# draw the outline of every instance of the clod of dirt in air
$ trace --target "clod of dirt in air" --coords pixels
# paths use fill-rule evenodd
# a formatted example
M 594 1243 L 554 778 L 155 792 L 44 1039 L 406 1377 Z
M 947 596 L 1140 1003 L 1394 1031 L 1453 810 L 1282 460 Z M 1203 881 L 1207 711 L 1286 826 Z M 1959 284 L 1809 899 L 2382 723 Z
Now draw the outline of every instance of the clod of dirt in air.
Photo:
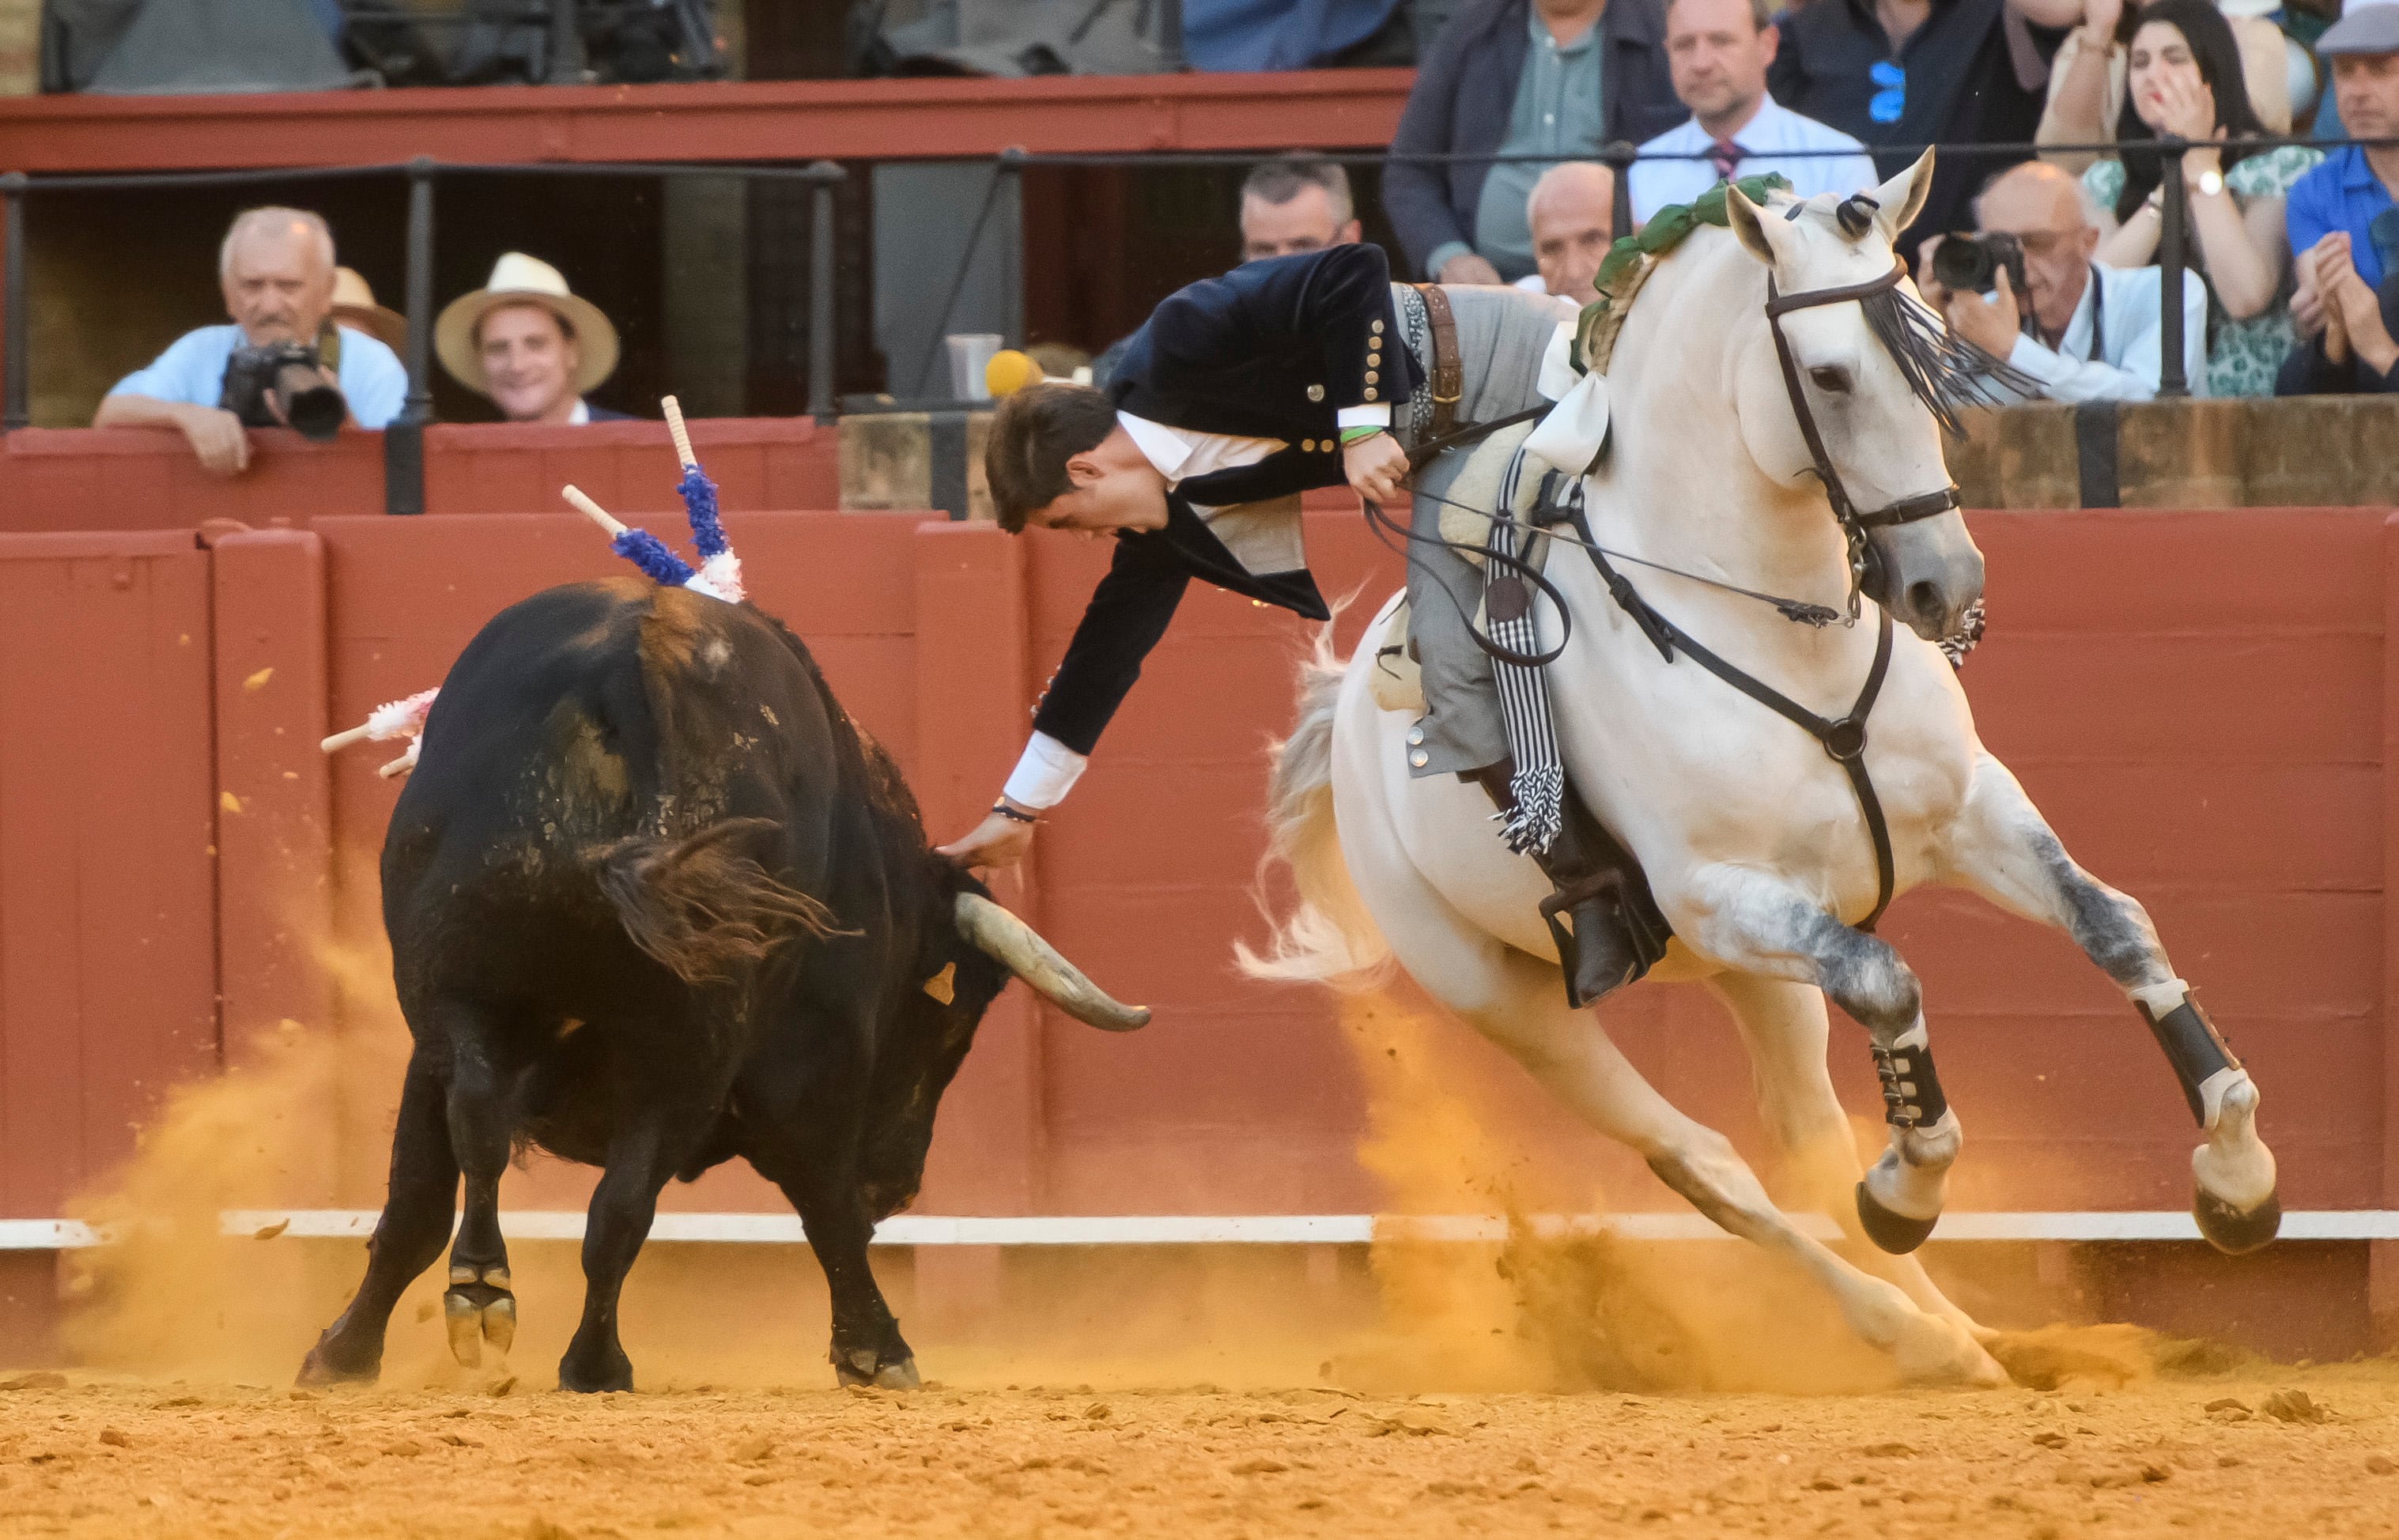
M 2379 1452 L 2367 1455 L 2364 1463 L 2366 1470 L 2371 1474 L 2386 1476 L 2399 1473 L 2399 1462 L 2395 1462 L 2388 1455 Z
M 2032 1440 L 2035 1444 L 2053 1449 L 2065 1448 L 2069 1441 L 2067 1436 L 2054 1431 L 2048 1431 L 2034 1436 Z
M 280 1236 L 290 1227 L 291 1220 L 287 1217 L 260 1227 L 253 1232 L 252 1238 L 260 1240 L 271 1239 Z
M 51 1371 L 35 1371 L 0 1382 L 0 1391 L 34 1389 L 62 1388 L 68 1384 L 65 1374 Z
M 1888 1458 L 1912 1457 L 1918 1452 L 1913 1447 L 1904 1442 L 1887 1441 L 1867 1445 L 1860 1452 L 1868 1457 Z
M 2213 1418 L 2218 1421 L 2230 1423 L 2250 1420 L 2253 1411 L 2238 1398 L 2223 1397 L 2207 1402 L 2203 1410 Z
M 515 1375 L 505 1375 L 485 1387 L 484 1394 L 494 1398 L 504 1398 L 509 1395 L 518 1383 Z
M 2262 1409 L 2267 1414 L 2285 1423 L 2313 1425 L 2329 1421 L 2332 1415 L 2328 1408 L 2312 1400 L 2304 1390 L 2290 1389 L 2277 1392 L 2266 1399 Z
M 98 1437 L 99 1441 L 103 1444 L 118 1448 L 129 1448 L 133 1441 L 125 1432 L 114 1427 L 106 1427 L 102 1430 Z
M 1272 1458 L 1261 1457 L 1240 1462 L 1230 1466 L 1230 1473 L 1236 1475 L 1255 1475 L 1285 1472 L 1290 1468 L 1285 1463 Z
M 774 1447 L 772 1440 L 766 1436 L 760 1435 L 747 1439 L 734 1448 L 729 1458 L 738 1463 L 749 1464 L 763 1461 L 771 1453 Z
M 1105 1421 L 1112 1415 L 1112 1410 L 1106 1402 L 1094 1401 L 1085 1408 L 1082 1414 L 1085 1418 L 1094 1421 Z
M 275 671 L 273 667 L 269 666 L 259 669 L 245 678 L 243 688 L 249 692 L 255 692 L 264 687 L 270 681 Z

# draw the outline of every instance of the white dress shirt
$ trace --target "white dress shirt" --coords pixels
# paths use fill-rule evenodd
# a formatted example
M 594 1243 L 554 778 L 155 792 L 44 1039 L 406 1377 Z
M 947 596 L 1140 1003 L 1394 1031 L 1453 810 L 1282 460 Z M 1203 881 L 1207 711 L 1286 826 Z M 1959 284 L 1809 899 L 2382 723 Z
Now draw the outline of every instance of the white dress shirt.
M 1842 196 L 1878 185 L 1880 180 L 1861 142 L 1833 128 L 1786 109 L 1767 96 L 1747 124 L 1727 137 L 1746 153 L 1735 169 L 1736 177 L 1778 172 L 1790 180 L 1794 195 L 1803 199 L 1826 191 Z M 1720 181 L 1715 166 L 1705 158 L 1693 160 L 1639 160 L 1628 171 L 1634 222 L 1647 223 L 1661 206 L 1690 203 Z M 1639 146 L 1642 155 L 1704 155 L 1715 141 L 1693 119 Z M 1847 155 L 1788 155 L 1782 153 L 1799 150 L 1847 150 Z
M 2120 270 L 2093 263 L 2088 270 L 2092 277 L 2055 349 L 2027 335 L 2018 338 L 2006 361 L 2013 368 L 2040 381 L 2049 398 L 2059 401 L 2112 400 L 2147 401 L 2157 394 L 2162 366 L 2162 273 L 2156 266 Z M 2201 274 L 2186 271 L 2183 290 L 2186 377 L 2193 396 L 2204 395 L 2207 290 Z

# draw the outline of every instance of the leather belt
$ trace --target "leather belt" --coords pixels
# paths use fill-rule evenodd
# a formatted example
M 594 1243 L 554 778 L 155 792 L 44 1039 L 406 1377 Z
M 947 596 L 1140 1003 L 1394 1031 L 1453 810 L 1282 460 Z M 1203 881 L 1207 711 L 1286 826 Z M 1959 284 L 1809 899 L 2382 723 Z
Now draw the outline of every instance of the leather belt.
M 1433 356 L 1432 376 L 1430 385 L 1432 412 L 1428 436 L 1437 439 L 1448 434 L 1456 423 L 1457 403 L 1462 399 L 1463 369 L 1457 344 L 1455 318 L 1443 289 L 1438 284 L 1414 285 L 1425 302 Z

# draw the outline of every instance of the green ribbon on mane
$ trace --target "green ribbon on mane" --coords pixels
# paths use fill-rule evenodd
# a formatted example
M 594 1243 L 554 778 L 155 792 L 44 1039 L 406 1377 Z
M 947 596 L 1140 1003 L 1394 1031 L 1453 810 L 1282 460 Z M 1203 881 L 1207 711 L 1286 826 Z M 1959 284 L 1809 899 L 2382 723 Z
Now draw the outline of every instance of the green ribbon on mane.
M 1701 224 L 1728 227 L 1726 182 L 1720 182 L 1688 205 L 1667 205 L 1659 209 L 1637 235 L 1617 238 L 1593 279 L 1600 297 L 1581 310 L 1572 364 L 1578 373 L 1584 372 L 1584 349 L 1593 330 L 1633 288 L 1644 258 L 1663 258 Z M 1738 179 L 1734 183 L 1751 202 L 1763 205 L 1769 192 L 1791 190 L 1790 181 L 1777 172 Z

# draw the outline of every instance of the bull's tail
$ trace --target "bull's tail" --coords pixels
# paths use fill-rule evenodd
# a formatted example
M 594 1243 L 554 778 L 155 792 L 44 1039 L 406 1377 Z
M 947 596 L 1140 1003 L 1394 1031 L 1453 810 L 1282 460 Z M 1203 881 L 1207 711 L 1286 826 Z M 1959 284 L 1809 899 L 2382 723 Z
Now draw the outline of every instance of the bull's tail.
M 600 852 L 595 862 L 600 887 L 635 944 L 691 985 L 731 979 L 740 966 L 760 964 L 790 940 L 840 934 L 830 911 L 820 900 L 781 882 L 739 847 L 741 840 L 774 830 L 773 820 L 755 817 L 725 819 L 679 841 L 660 836 L 636 836 L 614 842 Z
M 1332 771 L 1335 715 L 1346 672 L 1328 624 L 1321 628 L 1309 655 L 1300 666 L 1296 724 L 1289 737 L 1274 746 L 1266 817 L 1269 844 L 1260 872 L 1279 863 L 1289 868 L 1299 899 L 1289 914 L 1276 921 L 1263 952 L 1236 941 L 1236 965 L 1251 978 L 1322 982 L 1343 990 L 1372 987 L 1389 970 L 1393 957 L 1351 883 L 1335 825 Z

